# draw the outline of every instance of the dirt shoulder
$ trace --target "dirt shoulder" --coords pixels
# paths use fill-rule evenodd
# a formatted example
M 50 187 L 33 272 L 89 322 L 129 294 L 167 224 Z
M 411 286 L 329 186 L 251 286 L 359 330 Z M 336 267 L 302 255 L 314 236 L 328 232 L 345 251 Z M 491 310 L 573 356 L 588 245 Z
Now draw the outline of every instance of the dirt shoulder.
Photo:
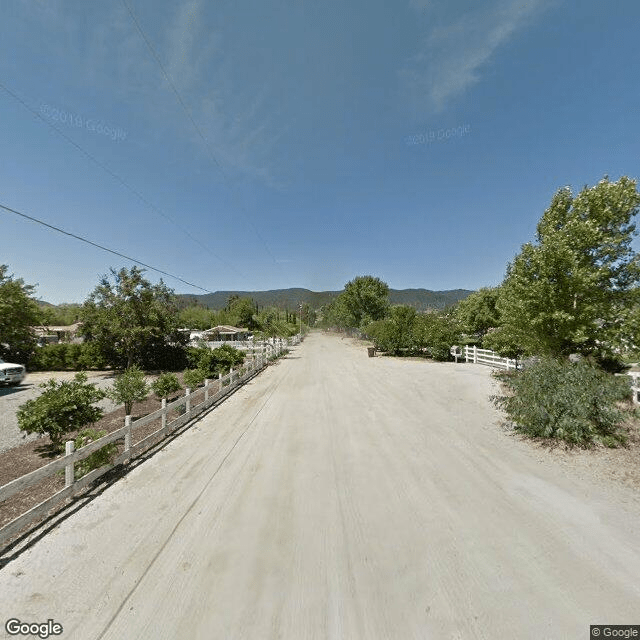
M 54 618 L 64 626 L 64 638 L 186 637 L 307 638 L 581 638 L 598 619 L 637 625 L 640 565 L 637 537 L 640 526 L 639 496 L 633 487 L 607 488 L 602 481 L 565 470 L 556 460 L 503 432 L 500 415 L 487 399 L 497 388 L 487 367 L 368 357 L 365 349 L 334 337 L 312 334 L 298 349 L 236 392 L 231 398 L 68 519 L 0 571 L 0 601 L 11 603 L 10 615 L 26 620 Z

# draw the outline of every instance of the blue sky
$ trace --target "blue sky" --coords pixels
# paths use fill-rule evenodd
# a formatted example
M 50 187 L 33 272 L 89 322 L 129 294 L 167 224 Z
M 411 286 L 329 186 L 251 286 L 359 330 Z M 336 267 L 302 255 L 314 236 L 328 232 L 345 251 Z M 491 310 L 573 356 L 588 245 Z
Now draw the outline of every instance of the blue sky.
M 500 283 L 507 263 L 534 234 L 536 224 L 556 189 L 569 184 L 575 191 L 604 177 L 639 176 L 640 150 L 638 124 L 640 49 L 636 43 L 640 4 L 631 1 L 495 0 L 324 0 L 180 1 L 132 0 L 97 3 L 78 0 L 17 0 L 4 4 L 0 24 L 0 203 L 152 265 L 211 291 L 231 289 L 258 290 L 299 286 L 316 290 L 339 289 L 355 275 L 376 274 L 394 288 L 471 289 Z M 0 210 L 0 262 L 37 287 L 37 296 L 53 303 L 83 301 L 110 267 L 133 266 L 129 262 Z M 166 283 L 180 293 L 203 293 L 165 276 Z M 152 56 L 128 8 L 158 57 Z M 148 270 L 152 282 L 161 276 Z

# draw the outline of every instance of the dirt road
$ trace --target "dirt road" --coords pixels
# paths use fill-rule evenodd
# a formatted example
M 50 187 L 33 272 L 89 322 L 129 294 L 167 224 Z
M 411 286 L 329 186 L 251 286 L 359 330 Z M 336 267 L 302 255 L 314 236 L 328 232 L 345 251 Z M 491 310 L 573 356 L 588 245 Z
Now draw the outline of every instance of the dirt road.
M 368 358 L 365 349 L 333 337 L 314 334 L 277 365 L 271 367 L 170 445 L 117 483 L 0 571 L 0 616 L 30 622 L 51 619 L 63 625 L 63 639 L 366 639 L 587 639 L 590 624 L 640 624 L 640 518 L 636 496 L 622 491 L 615 496 L 598 485 L 568 477 L 496 426 L 500 418 L 486 398 L 494 390 L 488 367 Z

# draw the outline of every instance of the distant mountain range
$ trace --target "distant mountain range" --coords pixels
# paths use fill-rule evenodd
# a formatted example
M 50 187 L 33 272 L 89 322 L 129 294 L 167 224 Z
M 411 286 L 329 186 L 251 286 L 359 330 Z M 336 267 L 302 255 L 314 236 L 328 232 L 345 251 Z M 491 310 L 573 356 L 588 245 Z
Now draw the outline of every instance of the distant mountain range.
M 196 303 L 212 309 L 221 309 L 225 307 L 230 296 L 234 295 L 251 298 L 260 306 L 274 306 L 282 309 L 295 310 L 300 303 L 308 303 L 314 310 L 331 302 L 342 291 L 332 291 L 316 292 L 301 288 L 289 288 L 264 291 L 221 291 L 211 294 L 197 295 L 181 294 L 177 296 L 185 306 Z M 440 309 L 464 299 L 474 291 L 462 289 L 435 291 L 420 288 L 418 289 L 404 289 L 400 290 L 390 289 L 389 298 L 391 304 L 400 304 L 412 306 L 418 310 L 435 309 Z

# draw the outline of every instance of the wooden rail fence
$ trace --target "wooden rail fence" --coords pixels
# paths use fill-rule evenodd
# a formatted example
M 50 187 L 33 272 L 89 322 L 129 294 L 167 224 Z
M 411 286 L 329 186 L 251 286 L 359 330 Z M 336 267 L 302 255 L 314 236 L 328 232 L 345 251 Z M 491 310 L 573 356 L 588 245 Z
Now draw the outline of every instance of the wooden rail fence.
M 495 367 L 508 369 L 507 370 L 521 368 L 517 360 L 513 359 L 500 357 L 496 352 L 485 349 L 480 349 L 475 346 L 465 346 L 463 352 L 466 362 L 471 362 L 479 364 L 483 364 Z
M 163 398 L 161 408 L 132 423 L 131 416 L 126 416 L 124 426 L 74 451 L 74 441 L 67 441 L 64 456 L 0 487 L 0 503 L 23 490 L 64 469 L 65 473 L 65 487 L 61 490 L 10 522 L 0 529 L 0 547 L 35 520 L 43 516 L 54 506 L 62 501 L 75 495 L 82 489 L 117 465 L 130 463 L 131 459 L 196 417 L 266 366 L 268 358 L 279 356 L 286 347 L 299 342 L 298 336 L 275 345 L 267 351 L 268 355 L 256 354 L 240 368 L 214 380 L 206 380 L 204 387 L 197 388 L 193 393 L 187 388 L 184 396 L 168 404 Z M 110 463 L 88 473 L 79 479 L 75 480 L 75 464 L 107 445 L 124 439 L 124 451 Z M 161 428 L 132 445 L 132 432 L 152 422 L 161 418 Z M 168 422 L 168 415 L 177 409 L 181 414 L 178 418 Z M 201 396 L 203 401 L 195 403 Z

